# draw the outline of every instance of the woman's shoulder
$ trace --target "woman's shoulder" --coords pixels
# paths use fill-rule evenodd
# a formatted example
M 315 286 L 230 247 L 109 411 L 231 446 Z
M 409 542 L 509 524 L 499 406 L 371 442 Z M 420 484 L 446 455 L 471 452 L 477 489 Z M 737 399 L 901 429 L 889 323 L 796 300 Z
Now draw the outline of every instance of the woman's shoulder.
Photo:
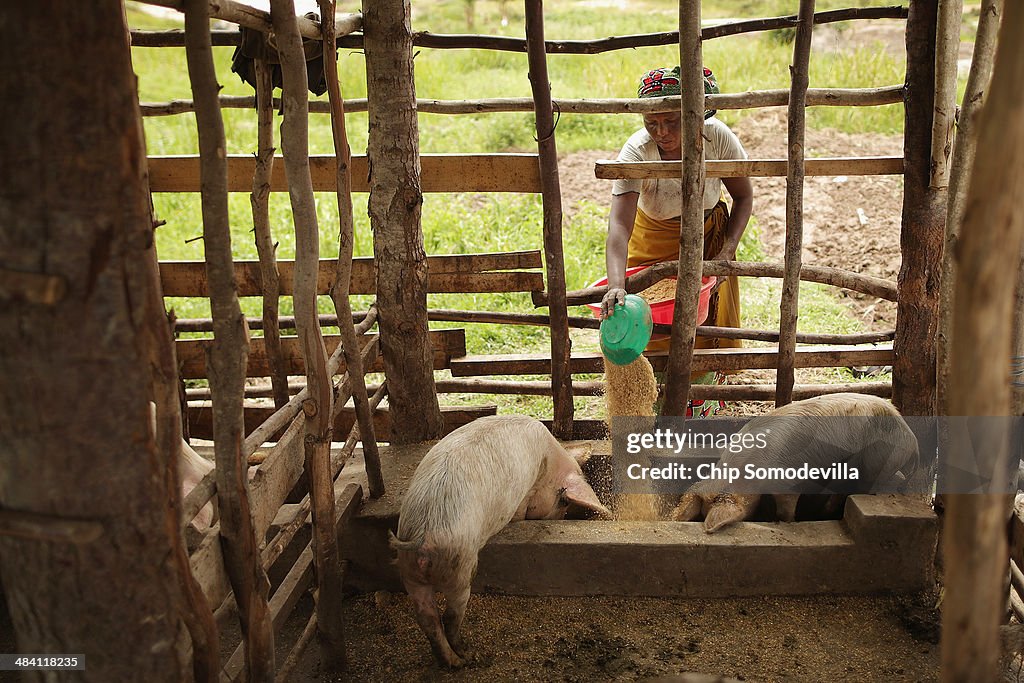
M 712 158 L 726 159 L 745 158 L 746 154 L 741 142 L 729 126 L 714 116 L 705 120 L 705 138 L 709 143 L 713 152 Z

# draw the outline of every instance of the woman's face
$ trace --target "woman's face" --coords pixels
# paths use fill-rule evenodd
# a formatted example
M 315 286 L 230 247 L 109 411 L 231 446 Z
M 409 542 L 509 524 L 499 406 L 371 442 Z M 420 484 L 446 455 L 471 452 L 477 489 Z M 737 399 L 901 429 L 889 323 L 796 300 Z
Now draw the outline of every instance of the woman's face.
M 681 153 L 681 113 L 677 112 L 647 114 L 643 115 L 644 126 L 663 153 L 676 154 Z

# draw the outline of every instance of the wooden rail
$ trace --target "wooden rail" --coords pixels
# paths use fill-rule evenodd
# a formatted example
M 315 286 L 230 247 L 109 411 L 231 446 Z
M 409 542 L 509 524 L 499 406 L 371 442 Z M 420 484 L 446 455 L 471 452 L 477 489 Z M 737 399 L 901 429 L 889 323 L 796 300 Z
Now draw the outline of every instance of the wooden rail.
M 445 434 L 479 417 L 497 414 L 497 405 L 487 404 L 474 406 L 442 406 L 441 411 L 445 426 L 444 430 Z M 196 438 L 212 439 L 211 407 L 207 402 L 189 404 L 188 413 L 191 429 Z M 378 442 L 391 441 L 391 412 L 386 408 L 377 408 L 373 414 L 375 434 Z M 245 405 L 245 422 L 247 433 L 261 424 L 274 412 L 274 406 L 256 405 Z M 333 427 L 335 433 L 348 434 L 356 423 L 354 409 L 347 407 L 340 411 Z
M 499 355 L 475 355 L 452 359 L 450 369 L 454 377 L 463 377 L 489 375 L 510 375 L 543 374 L 550 372 L 550 357 L 546 354 L 503 354 Z M 883 344 L 867 348 L 831 347 L 807 347 L 797 349 L 794 367 L 843 367 L 873 365 L 891 365 L 893 360 L 892 344 Z M 732 348 L 728 349 L 698 349 L 694 351 L 692 372 L 707 372 L 718 370 L 775 369 L 777 362 L 777 351 L 770 348 Z M 603 369 L 603 356 L 598 352 L 573 353 L 570 363 L 571 373 L 601 373 Z M 667 356 L 665 352 L 645 354 L 656 371 L 664 370 Z
M 809 158 L 805 160 L 805 176 L 864 175 L 901 175 L 904 169 L 902 157 L 892 156 L 874 157 Z M 622 162 L 610 160 L 600 160 L 595 163 L 596 178 L 612 179 L 679 178 L 681 170 L 681 162 L 663 161 L 633 162 Z M 786 177 L 788 160 L 780 159 L 749 159 L 745 160 L 711 160 L 706 162 L 706 173 L 708 177 Z
M 658 98 L 552 99 L 553 110 L 565 114 L 633 114 L 656 113 L 679 107 L 680 96 Z M 873 106 L 902 103 L 906 88 L 901 84 L 872 88 L 814 88 L 807 91 L 807 106 Z M 447 115 L 514 112 L 532 112 L 535 108 L 532 98 L 482 98 L 469 100 L 417 99 L 417 112 Z M 770 89 L 737 93 L 710 94 L 705 96 L 705 109 L 728 110 L 782 106 L 788 103 L 789 89 Z M 140 102 L 140 109 L 144 117 L 179 115 L 194 111 L 194 104 L 191 100 L 182 99 L 163 102 Z M 254 96 L 232 96 L 222 95 L 219 102 L 223 109 L 251 109 L 256 105 Z M 366 112 L 367 100 L 362 98 L 346 101 L 346 113 Z M 308 104 L 310 113 L 330 113 L 329 104 L 321 100 L 310 100 Z M 280 99 L 274 99 L 275 106 L 280 107 Z
M 525 272 L 521 269 L 541 268 L 542 264 L 539 250 L 482 254 L 427 256 L 431 292 L 486 292 L 543 291 L 543 272 Z M 164 296 L 206 297 L 209 290 L 204 261 L 165 261 L 160 263 L 160 273 Z M 258 261 L 235 261 L 235 280 L 239 296 L 259 296 L 263 294 L 260 265 Z M 374 263 L 372 256 L 353 259 L 350 294 L 375 294 Z M 320 259 L 316 294 L 325 295 L 330 294 L 336 275 L 336 261 L 332 259 Z M 292 295 L 294 291 L 294 260 L 278 260 L 280 295 Z
M 207 379 L 206 350 L 212 345 L 213 339 L 176 340 L 176 351 L 179 364 L 179 373 L 182 379 Z M 465 330 L 460 328 L 432 330 L 429 336 L 433 349 L 434 369 L 445 369 L 451 359 L 465 355 Z M 281 340 L 283 360 L 288 375 L 304 375 L 304 366 L 299 338 L 294 336 L 283 336 Z M 246 377 L 270 377 L 270 368 L 262 338 L 251 338 Z M 324 336 L 324 343 L 329 353 L 333 353 L 340 343 L 340 335 Z M 382 372 L 380 357 L 366 365 L 365 372 Z M 365 335 L 359 338 L 362 349 L 378 335 Z M 346 372 L 344 362 L 339 364 L 338 373 Z
M 679 42 L 678 31 L 612 37 L 592 40 L 545 40 L 546 52 L 558 54 L 597 54 L 610 51 L 652 46 L 675 45 Z M 489 49 L 505 51 L 526 52 L 525 39 L 502 36 L 453 34 L 438 34 L 422 31 L 412 34 L 413 46 L 440 49 Z M 704 27 L 701 31 L 702 41 L 747 33 L 792 28 L 796 25 L 796 15 L 789 15 L 723 23 Z M 908 12 L 906 6 L 852 8 L 818 12 L 814 17 L 815 24 L 882 18 L 906 19 Z M 132 45 L 138 47 L 179 47 L 184 44 L 181 30 L 151 31 L 133 29 L 131 33 Z M 217 46 L 234 46 L 239 44 L 240 34 L 237 29 L 211 30 L 212 45 Z M 338 47 L 359 49 L 363 47 L 363 39 L 360 34 L 337 37 L 336 43 Z M 180 4 L 180 0 L 156 0 L 153 4 L 175 7 Z M 355 22 L 358 15 L 349 15 L 344 21 Z M 343 32 L 343 18 L 339 17 L 339 34 Z M 303 30 L 311 37 L 316 37 L 311 30 Z
M 420 156 L 422 192 L 500 192 L 539 193 L 541 189 L 538 160 L 536 154 L 425 154 Z M 153 156 L 148 159 L 151 192 L 199 192 L 199 156 L 185 155 L 181 156 Z M 228 192 L 251 192 L 256 160 L 252 155 L 228 155 Z M 309 160 L 314 191 L 336 192 L 337 188 L 336 158 L 332 155 L 313 155 Z M 368 192 L 368 164 L 365 156 L 352 156 L 352 192 Z M 273 192 L 285 192 L 287 188 L 283 164 L 275 161 L 270 184 Z

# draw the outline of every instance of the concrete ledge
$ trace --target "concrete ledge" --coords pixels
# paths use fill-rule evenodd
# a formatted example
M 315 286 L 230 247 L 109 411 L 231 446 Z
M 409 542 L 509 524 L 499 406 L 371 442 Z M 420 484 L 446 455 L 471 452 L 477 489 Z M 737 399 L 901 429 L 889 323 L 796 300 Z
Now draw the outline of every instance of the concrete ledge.
M 473 591 L 526 595 L 584 596 L 589 595 L 712 597 L 767 595 L 862 594 L 918 591 L 931 587 L 938 526 L 934 513 L 921 499 L 893 496 L 854 496 L 848 499 L 843 520 L 793 523 L 742 523 L 713 535 L 705 534 L 699 522 L 529 521 L 510 524 L 483 548 Z M 413 470 L 430 445 L 418 445 L 383 455 L 388 494 L 380 500 L 366 500 L 359 514 L 342 531 L 342 555 L 349 562 L 345 583 L 354 590 L 403 590 L 387 542 L 388 530 L 396 528 L 401 496 Z M 361 472 L 361 463 L 352 463 L 353 476 Z

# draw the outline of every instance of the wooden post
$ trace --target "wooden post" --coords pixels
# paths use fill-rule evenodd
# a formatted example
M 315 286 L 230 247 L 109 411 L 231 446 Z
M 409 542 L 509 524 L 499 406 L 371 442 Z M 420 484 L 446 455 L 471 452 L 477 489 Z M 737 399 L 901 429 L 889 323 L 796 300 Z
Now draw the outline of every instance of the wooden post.
M 680 2 L 679 13 L 680 61 L 682 91 L 681 100 L 682 196 L 677 280 L 663 414 L 671 416 L 684 416 L 690 389 L 690 377 L 697 321 L 697 310 L 703 263 L 703 192 L 705 179 L 703 138 L 705 102 L 702 74 L 703 65 L 700 26 L 700 2 Z
M 224 129 L 217 98 L 220 87 L 216 79 L 209 33 L 209 0 L 185 0 L 186 59 L 196 111 L 201 167 L 203 233 L 214 330 L 214 338 L 208 358 L 212 395 L 218 505 L 221 516 L 220 533 L 226 567 L 240 610 L 242 631 L 247 644 L 247 663 L 250 681 L 270 681 L 274 674 L 274 635 L 267 601 L 269 582 L 260 561 L 248 497 L 247 463 L 242 454 L 244 431 L 243 402 L 248 350 L 248 334 L 237 296 L 231 248 L 228 210 L 226 148 Z
M 337 198 L 339 210 L 339 252 L 335 278 L 331 291 L 336 311 L 348 375 L 350 379 L 355 410 L 363 439 L 363 449 L 370 497 L 381 497 L 385 489 L 366 387 L 359 343 L 355 330 L 349 296 L 354 246 L 354 223 L 351 193 L 351 157 L 344 115 L 344 105 L 338 76 L 335 31 L 335 0 L 318 0 L 322 16 L 321 28 L 323 35 L 323 59 L 332 113 L 332 130 L 337 160 Z
M 571 374 L 569 370 L 571 343 L 569 335 L 562 236 L 562 214 L 553 111 L 544 40 L 543 0 L 526 0 L 525 13 L 529 74 L 534 102 L 540 169 L 543 210 L 543 237 L 545 252 L 551 343 L 551 375 L 554 410 L 553 433 L 558 438 L 567 439 L 571 437 L 574 408 Z
M 250 201 L 252 209 L 255 242 L 259 257 L 263 308 L 262 312 L 263 332 L 271 375 L 275 406 L 279 408 L 288 403 L 287 378 L 280 342 L 279 317 L 280 282 L 276 262 L 276 245 L 273 240 L 269 219 L 270 180 L 274 163 L 273 128 L 273 90 L 270 66 L 263 60 L 256 60 L 256 105 L 258 121 L 258 148 Z
M 959 50 L 963 0 L 939 0 L 934 61 L 935 69 L 935 95 L 934 118 L 932 123 L 930 188 L 944 188 L 949 186 L 950 163 L 953 147 L 957 105 L 956 99 L 957 89 L 958 55 Z
M 954 153 L 951 162 L 940 290 L 940 318 L 936 345 L 938 381 L 937 386 L 937 407 L 940 415 L 950 415 L 947 392 L 949 377 L 949 356 L 952 333 L 953 285 L 956 277 L 954 251 L 959 236 L 967 194 L 969 174 L 974 165 L 977 143 L 976 125 L 989 85 L 1003 0 L 984 0 L 980 11 L 970 71 L 957 123 L 958 132 L 955 138 Z
M 174 681 L 207 676 L 178 657 L 186 641 L 179 619 L 189 620 L 190 598 L 180 563 L 180 534 L 167 484 L 176 467 L 154 440 L 149 407 L 153 389 L 152 342 L 156 335 L 167 335 L 167 325 L 153 320 L 152 262 L 153 226 L 147 186 L 144 143 L 122 5 L 111 0 L 74 5 L 48 0 L 4 6 L 5 38 L 0 44 L 0 91 L 7 100 L 0 136 L 0 270 L 61 284 L 36 301 L 5 290 L 0 298 L 0 517 L 0 577 L 21 652 L 88 652 L 88 679 Z M 81 106 L 55 106 L 51 98 L 58 91 Z M 197 665 L 208 661 L 210 643 L 196 645 Z M 77 675 L 36 673 L 36 678 Z M 169 394 L 161 377 L 162 401 Z M 192 634 L 200 637 L 208 623 Z
M 946 189 L 930 187 L 931 144 L 934 98 L 935 43 L 938 0 L 911 0 L 907 23 L 907 95 L 905 107 L 905 175 L 901 233 L 902 264 L 898 277 L 899 293 L 893 374 L 894 402 L 904 415 L 935 415 L 936 375 L 935 340 L 938 321 L 938 297 L 946 206 Z
M 1024 193 L 1024 120 L 1020 115 L 1024 101 L 1024 4 L 1008 1 L 999 33 L 999 44 L 991 79 L 991 91 L 978 118 L 977 160 L 971 171 L 962 232 L 958 241 L 949 399 L 951 414 L 966 416 L 1010 415 L 1011 399 L 1009 378 L 1014 330 L 1014 288 L 1006 279 L 1007 272 L 1017 274 L 1024 235 L 1024 215 L 1018 210 L 1019 199 Z M 943 681 L 996 680 L 999 676 L 1000 628 L 1006 597 L 1005 577 L 1007 556 L 1006 525 L 1009 497 L 992 493 L 946 495 L 944 583 L 946 587 L 942 628 L 941 659 Z M 1008 441 L 1003 438 L 976 452 L 976 456 L 997 473 L 1009 455 Z
M 800 274 L 802 263 L 805 116 L 809 61 L 815 0 L 801 0 L 799 7 L 799 19 L 794 46 L 788 114 L 788 149 L 786 211 L 787 221 L 783 280 L 780 308 L 780 333 L 775 406 L 780 407 L 791 402 L 794 382 L 794 369 L 799 303 Z
M 319 268 L 319 231 L 308 156 L 308 107 L 306 63 L 293 0 L 271 0 L 271 15 L 282 67 L 284 117 L 281 127 L 282 150 L 296 235 L 296 258 L 293 297 L 298 335 L 301 340 L 308 394 L 303 404 L 305 427 L 304 443 L 313 521 L 313 551 L 318 589 L 316 608 L 322 667 L 329 671 L 342 671 L 345 667 L 345 649 L 342 616 L 342 578 L 336 531 L 333 477 L 330 466 L 330 448 L 332 432 L 332 384 L 327 368 L 327 355 L 317 317 L 317 283 Z
M 410 0 L 362 0 L 367 79 L 369 132 L 370 192 L 368 209 L 374 236 L 377 299 L 383 361 L 389 387 L 389 406 L 393 416 L 392 443 L 417 442 L 441 437 L 443 424 L 433 380 L 431 351 L 427 338 L 426 294 L 428 273 L 420 220 L 422 202 L 410 11 Z

